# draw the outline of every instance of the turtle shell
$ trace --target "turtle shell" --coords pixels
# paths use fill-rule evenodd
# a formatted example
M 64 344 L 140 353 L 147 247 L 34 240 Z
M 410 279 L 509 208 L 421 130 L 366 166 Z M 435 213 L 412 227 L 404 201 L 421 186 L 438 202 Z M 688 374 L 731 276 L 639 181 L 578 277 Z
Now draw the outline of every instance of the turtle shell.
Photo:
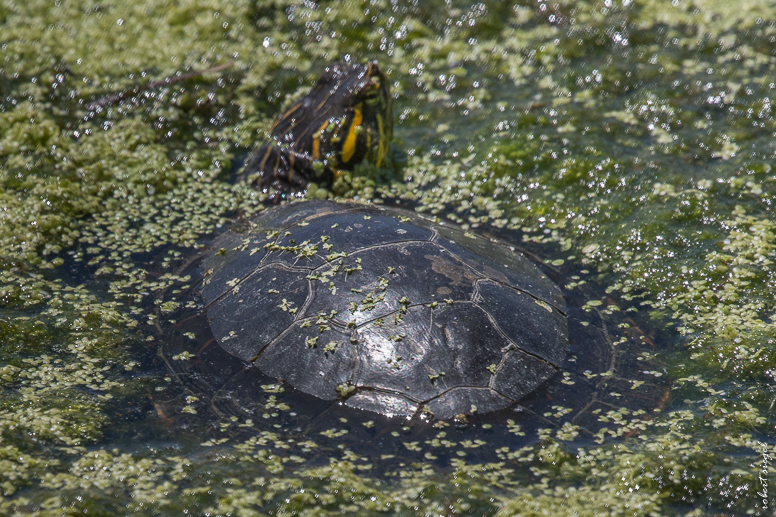
M 428 221 L 412 212 L 393 208 L 310 200 L 271 208 L 253 220 L 245 233 L 227 232 L 215 242 L 216 251 L 204 260 L 203 298 L 213 335 L 226 352 L 301 391 L 328 400 L 341 399 L 346 405 L 390 416 L 410 416 L 423 412 L 444 420 L 459 414 L 483 413 L 509 407 L 553 376 L 568 353 L 567 310 L 559 289 L 518 251 L 447 224 Z

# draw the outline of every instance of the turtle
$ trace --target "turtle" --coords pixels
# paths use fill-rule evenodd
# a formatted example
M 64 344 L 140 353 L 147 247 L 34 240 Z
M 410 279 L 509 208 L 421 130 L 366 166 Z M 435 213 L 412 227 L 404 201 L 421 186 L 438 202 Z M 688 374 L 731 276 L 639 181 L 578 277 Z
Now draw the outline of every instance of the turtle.
M 279 117 L 268 139 L 248 159 L 241 179 L 267 191 L 282 194 L 268 197 L 271 206 L 250 221 L 235 221 L 232 228 L 216 238 L 201 264 L 201 287 L 195 316 L 184 316 L 172 327 L 159 356 L 184 383 L 197 385 L 195 392 L 212 393 L 212 404 L 271 417 L 262 401 L 252 410 L 258 392 L 277 392 L 267 379 L 280 379 L 302 396 L 300 407 L 314 407 L 304 397 L 333 401 L 329 406 L 394 417 L 465 421 L 467 416 L 524 406 L 539 418 L 560 403 L 578 408 L 578 416 L 596 420 L 600 411 L 616 407 L 615 391 L 626 393 L 636 406 L 649 405 L 652 398 L 630 388 L 629 380 L 610 373 L 626 357 L 622 339 L 616 342 L 601 319 L 591 318 L 576 292 L 561 291 L 556 283 L 566 281 L 563 272 L 547 276 L 550 269 L 511 244 L 397 207 L 332 200 L 294 200 L 318 185 L 329 188 L 360 164 L 384 165 L 392 132 L 389 83 L 376 62 L 329 64 L 314 88 Z M 183 356 L 196 358 L 194 362 L 174 360 Z
M 447 224 L 430 222 L 413 212 L 394 208 L 309 200 L 268 209 L 252 221 L 248 232 L 222 234 L 202 266 L 206 274 L 201 293 L 214 337 L 226 352 L 299 390 L 327 400 L 340 399 L 345 405 L 389 416 L 433 415 L 441 419 L 478 412 L 488 412 L 512 405 L 557 373 L 568 350 L 565 304 L 558 288 L 520 253 Z M 270 129 L 270 137 L 248 158 L 242 177 L 262 188 L 285 193 L 306 189 L 313 182 L 329 188 L 362 161 L 380 167 L 385 162 L 392 133 L 391 97 L 388 82 L 376 61 L 363 63 L 337 62 L 329 64 L 311 91 L 282 114 Z
M 212 333 L 224 351 L 305 393 L 388 416 L 428 415 L 444 420 L 459 415 L 489 412 L 511 406 L 557 373 L 568 351 L 567 309 L 559 288 L 518 251 L 445 223 L 430 221 L 412 212 L 390 207 L 328 201 L 309 201 L 272 207 L 254 219 L 245 233 L 227 232 L 214 243 L 217 250 L 202 263 L 206 274 L 201 291 Z

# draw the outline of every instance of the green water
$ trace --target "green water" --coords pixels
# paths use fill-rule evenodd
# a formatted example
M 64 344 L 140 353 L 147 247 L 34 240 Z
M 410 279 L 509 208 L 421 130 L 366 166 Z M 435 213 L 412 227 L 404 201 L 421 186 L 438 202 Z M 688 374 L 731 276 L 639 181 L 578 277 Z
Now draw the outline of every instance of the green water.
M 294 3 L 272 2 L 1 2 L 0 9 L 0 514 L 371 515 L 772 515 L 772 500 L 756 495 L 776 474 L 769 464 L 763 474 L 763 444 L 776 445 L 774 407 L 776 252 L 773 95 L 776 90 L 776 8 L 767 2 L 714 0 L 490 3 L 398 2 Z M 599 413 L 596 429 L 577 427 L 559 407 L 548 425 L 478 458 L 491 444 L 443 436 L 423 441 L 396 432 L 397 444 L 419 460 L 385 459 L 386 450 L 363 453 L 353 421 L 305 436 L 289 428 L 293 409 L 268 385 L 262 423 L 210 414 L 156 360 L 157 345 L 192 281 L 180 267 L 226 224 L 261 210 L 262 195 L 233 181 L 241 162 L 284 106 L 311 86 L 327 61 L 344 57 L 378 60 L 393 82 L 396 148 L 408 155 L 402 181 L 371 183 L 355 179 L 352 195 L 361 200 L 400 200 L 472 228 L 523 235 L 531 247 L 557 266 L 585 272 L 601 294 L 588 305 L 614 313 L 633 307 L 639 331 L 624 334 L 646 366 L 631 388 L 647 376 L 669 379 L 667 395 L 643 412 L 627 408 Z M 86 105 L 105 95 L 169 76 L 230 63 L 232 68 L 152 90 L 95 114 Z M 519 436 L 519 421 L 491 423 Z

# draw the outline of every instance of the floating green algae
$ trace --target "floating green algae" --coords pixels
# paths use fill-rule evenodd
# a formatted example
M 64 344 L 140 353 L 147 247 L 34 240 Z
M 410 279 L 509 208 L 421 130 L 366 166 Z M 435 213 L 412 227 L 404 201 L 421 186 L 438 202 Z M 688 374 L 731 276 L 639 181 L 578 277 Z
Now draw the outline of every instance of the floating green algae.
M 762 442 L 772 447 L 776 327 L 773 322 L 775 234 L 773 157 L 774 7 L 762 2 L 735 6 L 712 1 L 547 3 L 233 2 L 0 2 L 0 405 L 0 507 L 5 514 L 128 513 L 134 511 L 223 515 L 343 514 L 544 515 L 768 514 L 759 498 Z M 394 450 L 365 455 L 346 443 L 360 432 L 352 420 L 307 438 L 286 431 L 288 412 L 277 387 L 266 386 L 265 426 L 238 417 L 207 421 L 205 401 L 186 393 L 165 370 L 150 368 L 159 336 L 149 330 L 190 300 L 191 279 L 178 270 L 218 228 L 261 209 L 261 194 L 231 181 L 249 148 L 261 139 L 279 108 L 312 84 L 326 61 L 343 57 L 379 59 L 395 91 L 396 144 L 408 155 L 403 183 L 375 173 L 371 181 L 354 180 L 352 195 L 373 200 L 406 199 L 425 212 L 485 230 L 519 229 L 528 243 L 546 244 L 548 261 L 579 265 L 591 274 L 569 282 L 594 282 L 608 290 L 606 299 L 589 301 L 588 309 L 638 307 L 639 327 L 648 341 L 654 330 L 673 339 L 639 358 L 659 357 L 667 369 L 648 371 L 671 379 L 671 393 L 658 412 L 635 415 L 625 408 L 598 415 L 602 427 L 592 434 L 574 427 L 560 408 L 556 422 L 514 447 L 500 445 L 495 462 L 472 459 L 486 445 L 454 439 L 452 430 L 442 429 L 427 443 L 409 438 L 400 446 L 424 461 L 391 460 Z M 232 68 L 147 92 L 94 114 L 88 103 L 127 87 L 231 62 Z M 500 424 L 520 435 L 519 420 Z M 434 458 L 449 450 L 450 458 L 442 467 Z

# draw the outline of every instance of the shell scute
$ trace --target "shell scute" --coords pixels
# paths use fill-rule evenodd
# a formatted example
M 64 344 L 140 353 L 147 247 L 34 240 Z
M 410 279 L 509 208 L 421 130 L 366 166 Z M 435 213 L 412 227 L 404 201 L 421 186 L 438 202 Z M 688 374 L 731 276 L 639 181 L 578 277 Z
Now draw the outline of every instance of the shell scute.
M 309 285 L 307 279 L 297 271 L 288 270 L 279 266 L 272 265 L 258 270 L 234 286 L 231 290 L 210 304 L 207 310 L 214 336 L 224 350 L 245 361 L 250 361 L 259 354 L 264 347 L 271 342 L 294 322 L 298 308 L 304 305 L 309 294 Z
M 426 408 L 438 419 L 448 419 L 460 414 L 485 413 L 509 407 L 514 401 L 502 396 L 489 388 L 469 387 L 457 387 L 446 392 L 441 396 L 426 403 Z
M 447 227 L 442 227 L 439 231 L 440 238 L 436 241 L 442 246 L 480 274 L 529 293 L 536 298 L 540 299 L 564 312 L 565 308 L 565 303 L 559 290 L 548 277 L 540 272 L 534 265 L 519 252 L 512 250 L 505 246 L 476 235 Z
M 297 322 L 285 333 L 264 349 L 253 364 L 264 373 L 282 380 L 302 391 L 327 400 L 336 399 L 339 395 L 337 387 L 350 381 L 356 365 L 356 352 L 349 341 L 349 333 L 335 327 L 322 331 L 317 325 L 305 326 Z M 335 343 L 333 350 L 328 343 Z
M 568 332 L 566 316 L 553 308 L 551 313 L 544 307 L 539 305 L 532 296 L 492 281 L 483 281 L 478 284 L 479 305 L 485 307 L 499 328 L 522 350 L 545 360 L 553 365 L 560 365 L 567 353 L 563 348 L 546 346 L 547 343 L 562 342 Z
M 557 367 L 519 350 L 512 350 L 506 353 L 504 359 L 498 367 L 494 376 L 493 387 L 497 391 L 514 400 L 518 400 L 534 390 L 539 385 L 558 371 Z

